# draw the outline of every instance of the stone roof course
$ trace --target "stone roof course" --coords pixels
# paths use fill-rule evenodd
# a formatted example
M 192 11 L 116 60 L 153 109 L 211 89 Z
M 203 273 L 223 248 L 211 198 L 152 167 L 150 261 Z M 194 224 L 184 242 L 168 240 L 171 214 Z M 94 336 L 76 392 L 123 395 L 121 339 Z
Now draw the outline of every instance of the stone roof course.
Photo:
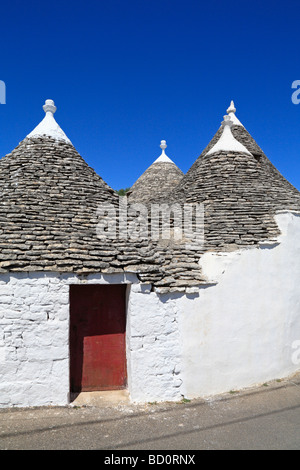
M 230 132 L 251 154 L 229 150 L 207 153 L 219 140 L 224 130 L 222 126 L 184 177 L 178 168 L 179 184 L 172 183 L 170 192 L 161 193 L 159 202 L 182 205 L 188 203 L 203 203 L 205 215 L 205 244 L 197 250 L 188 247 L 185 239 L 179 241 L 142 239 L 132 240 L 119 238 L 102 240 L 97 237 L 98 207 L 107 204 L 119 210 L 119 198 L 112 188 L 89 166 L 60 131 L 54 135 L 41 134 L 29 135 L 8 155 L 0 160 L 0 272 L 35 271 L 70 272 L 85 274 L 97 272 L 108 273 L 136 273 L 141 282 L 150 283 L 160 292 L 173 291 L 192 292 L 197 286 L 209 283 L 201 271 L 199 265 L 200 258 L 205 251 L 222 251 L 253 247 L 265 240 L 273 239 L 279 234 L 274 215 L 279 210 L 300 210 L 300 193 L 280 174 L 241 123 L 236 119 L 237 124 L 231 124 Z M 156 188 L 161 186 L 159 180 L 163 172 L 161 165 L 177 166 L 173 163 L 159 161 L 154 164 Z M 152 189 L 151 196 L 154 201 L 156 189 Z M 131 203 L 130 195 L 126 202 Z M 153 222 L 150 215 L 148 223 Z M 137 203 L 144 200 L 137 198 Z
M 135 202 L 146 203 L 153 199 L 158 199 L 173 190 L 182 178 L 183 177 L 183 173 L 171 159 L 165 155 L 165 151 L 166 145 L 165 141 L 161 141 L 162 154 L 152 163 L 133 185 L 128 193 L 128 201 L 131 203 Z
M 267 157 L 243 125 L 232 124 L 231 129 L 232 134 L 251 154 L 228 150 L 209 153 L 220 139 L 223 131 L 222 125 L 213 138 L 174 190 L 168 197 L 170 201 L 179 203 L 203 203 L 205 207 L 205 249 L 234 249 L 256 245 L 262 241 L 276 237 L 279 233 L 274 217 L 276 212 L 282 210 L 300 210 L 300 192 L 284 178 Z

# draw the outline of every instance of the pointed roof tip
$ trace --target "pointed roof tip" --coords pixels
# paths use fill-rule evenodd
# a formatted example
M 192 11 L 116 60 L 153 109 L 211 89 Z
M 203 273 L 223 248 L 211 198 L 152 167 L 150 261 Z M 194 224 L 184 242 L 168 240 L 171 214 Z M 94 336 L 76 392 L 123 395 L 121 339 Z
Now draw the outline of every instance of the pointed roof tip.
M 162 152 L 161 154 L 144 172 L 135 182 L 128 193 L 129 202 L 136 202 L 147 203 L 159 201 L 163 198 L 168 197 L 169 193 L 173 190 L 180 181 L 184 175 L 180 168 L 166 155 L 165 151 L 167 145 L 165 140 L 161 140 L 160 145 Z M 157 164 L 162 163 L 162 166 Z
M 236 113 L 236 109 L 233 100 L 232 99 L 229 107 L 228 107 L 226 111 L 229 116 L 230 116 L 232 121 L 234 125 L 238 125 L 244 127 L 243 125 L 236 116 L 235 113 Z
M 224 151 L 229 152 L 244 153 L 248 155 L 252 155 L 243 144 L 238 141 L 233 135 L 231 131 L 231 127 L 235 124 L 234 120 L 232 118 L 232 113 L 228 113 L 230 114 L 225 115 L 221 125 L 223 127 L 223 131 L 221 137 L 216 143 L 205 155 L 210 155 L 214 153 Z
M 160 148 L 162 149 L 162 153 L 161 154 L 153 163 L 158 163 L 162 162 L 176 164 L 165 154 L 165 150 L 167 147 L 167 145 L 165 140 L 161 140 Z
M 233 100 L 231 100 L 230 106 L 228 108 L 226 112 L 227 112 L 227 114 L 231 113 L 231 112 L 235 113 L 236 112 L 236 108 L 235 108 Z
M 167 145 L 165 140 L 161 140 L 160 148 L 164 151 L 166 149 Z
M 55 105 L 53 100 L 47 99 L 45 102 L 44 106 L 43 104 L 43 109 L 46 114 L 49 112 L 49 113 L 54 114 L 56 112 L 57 108 Z
M 55 105 L 53 100 L 47 99 L 44 103 L 43 108 L 45 115 L 42 121 L 35 127 L 33 131 L 28 134 L 27 137 L 36 137 L 49 136 L 57 140 L 66 142 L 72 144 L 64 132 L 57 123 L 54 117 L 54 113 L 56 112 L 57 108 Z

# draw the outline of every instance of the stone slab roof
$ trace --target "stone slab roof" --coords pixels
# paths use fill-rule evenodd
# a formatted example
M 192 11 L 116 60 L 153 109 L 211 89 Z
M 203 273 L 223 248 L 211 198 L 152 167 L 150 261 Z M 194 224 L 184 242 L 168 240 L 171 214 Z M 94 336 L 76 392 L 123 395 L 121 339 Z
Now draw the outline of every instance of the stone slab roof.
M 1 222 L 0 241 L 0 267 L 2 271 L 7 269 L 14 270 L 76 270 L 79 266 L 88 268 L 94 260 L 99 264 L 99 257 L 95 254 L 100 247 L 95 246 L 94 233 L 97 206 L 106 200 L 117 204 L 117 197 L 114 192 L 85 162 L 71 144 L 46 136 L 27 138 L 21 142 L 13 152 L 0 160 L 0 218 Z
M 300 210 L 300 193 L 284 178 L 267 157 L 249 133 L 243 126 L 232 124 L 231 131 L 234 138 L 244 146 L 252 155 L 234 151 L 218 151 L 214 153 L 209 152 L 219 140 L 223 131 L 222 126 L 217 132 L 213 138 L 172 193 L 168 197 L 172 202 L 189 203 L 203 203 L 205 207 L 205 227 L 206 249 L 234 249 L 255 245 L 264 240 L 278 236 L 278 228 L 274 218 L 276 212 L 282 210 Z
M 174 189 L 183 177 L 183 173 L 177 166 L 165 153 L 165 149 L 167 146 L 165 141 L 161 141 L 162 153 L 142 175 L 138 179 L 131 188 L 127 195 L 129 202 L 146 203 L 153 199 L 159 199 L 167 194 Z
M 273 216 L 279 210 L 300 210 L 300 193 L 280 174 L 244 127 L 238 122 L 229 128 L 233 135 L 250 153 L 227 150 L 208 153 L 219 140 L 224 130 L 222 126 L 184 177 L 180 171 L 180 180 L 176 187 L 172 181 L 170 193 L 164 192 L 160 202 L 178 204 L 180 211 L 184 203 L 203 203 L 205 210 L 205 244 L 198 250 L 190 249 L 185 241 L 143 239 L 131 240 L 119 238 L 102 240 L 97 237 L 98 207 L 106 204 L 119 210 L 119 197 L 83 159 L 67 138 L 61 138 L 61 131 L 56 135 L 38 134 L 28 136 L 8 155 L 0 160 L 0 272 L 35 271 L 70 272 L 85 274 L 96 272 L 109 273 L 135 273 L 141 282 L 150 283 L 161 292 L 172 291 L 192 292 L 197 286 L 209 283 L 199 268 L 199 260 L 206 250 L 220 251 L 257 246 L 262 241 L 272 239 L 278 235 L 278 229 Z M 154 177 L 151 198 L 159 186 L 162 173 L 170 173 L 170 166 L 177 166 L 166 161 L 157 161 L 152 168 Z M 150 216 L 147 223 L 153 222 Z
M 140 177 L 131 188 L 128 197 L 128 201 L 131 203 L 135 202 L 146 203 L 152 199 L 158 199 L 174 189 L 183 177 L 183 173 L 174 163 L 160 162 L 152 164 Z

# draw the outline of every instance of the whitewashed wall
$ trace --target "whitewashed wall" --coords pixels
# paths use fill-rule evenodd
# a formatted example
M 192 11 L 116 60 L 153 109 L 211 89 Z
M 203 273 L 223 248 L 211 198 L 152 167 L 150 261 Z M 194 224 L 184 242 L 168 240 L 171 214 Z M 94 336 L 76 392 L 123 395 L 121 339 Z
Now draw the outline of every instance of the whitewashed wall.
M 180 296 L 175 294 L 159 296 L 154 292 L 150 292 L 144 287 L 132 284 L 128 307 L 128 325 L 127 332 L 129 392 L 133 401 L 140 402 L 146 402 L 174 400 L 179 400 L 183 397 L 182 393 L 181 362 L 181 346 L 177 302 Z
M 68 371 L 69 366 L 68 357 L 68 333 L 69 311 L 68 286 L 63 283 L 54 275 L 17 273 L 13 275 L 0 275 L 0 406 L 28 406 L 50 404 L 62 404 L 67 402 L 69 376 Z
M 300 369 L 299 361 L 295 364 L 292 359 L 296 352 L 293 346 L 300 337 L 300 215 L 289 213 L 281 213 L 276 218 L 282 233 L 278 240 L 279 244 L 227 254 L 219 254 L 207 253 L 202 260 L 202 267 L 209 279 L 219 281 L 216 286 L 200 289 L 200 297 L 188 300 L 185 296 L 178 303 L 179 314 L 183 345 L 182 355 L 183 359 L 182 378 L 184 382 L 184 392 L 187 397 L 207 396 L 266 382 L 266 381 L 285 377 Z
M 132 274 L 122 275 L 90 275 L 82 278 L 69 274 L 62 275 L 50 273 L 17 273 L 9 275 L 0 275 L 0 407 L 20 406 L 63 405 L 69 403 L 69 284 L 101 284 L 110 283 L 119 284 L 124 283 L 128 284 L 127 315 L 127 355 L 129 390 L 133 400 L 142 401 L 168 400 L 180 397 L 179 361 L 178 326 L 172 302 L 161 303 L 155 293 L 149 293 L 149 287 L 138 285 L 136 276 Z
M 22 273 L 0 275 L 0 407 L 16 406 L 64 405 L 69 402 L 69 285 L 77 283 L 127 283 L 127 351 L 128 385 L 131 399 L 136 402 L 149 402 L 206 396 L 241 388 L 286 376 L 300 369 L 300 365 L 292 361 L 295 342 L 300 340 L 300 218 L 298 214 L 284 213 L 276 217 L 282 232 L 277 244 L 231 253 L 218 254 L 208 253 L 202 258 L 202 268 L 210 281 L 216 281 L 217 285 L 200 289 L 199 296 L 192 294 L 187 296 L 180 294 L 159 295 L 150 291 L 148 286 L 139 285 L 135 275 L 92 275 L 81 278 L 72 274 Z

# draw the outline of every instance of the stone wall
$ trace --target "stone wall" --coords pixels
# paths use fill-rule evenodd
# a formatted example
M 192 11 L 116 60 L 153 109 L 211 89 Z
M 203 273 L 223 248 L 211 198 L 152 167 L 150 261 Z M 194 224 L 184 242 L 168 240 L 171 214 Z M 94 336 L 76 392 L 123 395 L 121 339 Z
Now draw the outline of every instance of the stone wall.
M 126 356 L 130 358 L 129 367 L 129 389 L 132 401 L 145 402 L 179 400 L 183 397 L 182 393 L 181 362 L 181 344 L 177 303 L 181 295 L 177 293 L 162 295 L 158 296 L 155 292 L 150 292 L 146 286 L 132 285 L 128 308 L 128 340 L 127 344 L 129 352 Z
M 151 287 L 138 284 L 137 278 L 134 274 L 99 275 L 78 276 L 74 274 L 34 273 L 13 273 L 0 275 L 0 407 L 19 406 L 64 405 L 69 403 L 69 284 L 87 283 L 106 284 L 104 283 L 128 284 L 127 347 L 128 381 L 129 390 L 133 400 L 140 401 L 170 400 L 180 398 L 179 359 L 178 325 L 173 301 L 160 302 L 156 293 L 148 293 Z
M 0 406 L 34 406 L 56 404 L 60 405 L 68 403 L 69 381 L 69 349 L 68 345 L 69 303 L 68 285 L 59 279 L 55 274 L 17 273 L 11 275 L 5 274 L 0 276 L 0 348 L 1 354 L 0 363 Z

